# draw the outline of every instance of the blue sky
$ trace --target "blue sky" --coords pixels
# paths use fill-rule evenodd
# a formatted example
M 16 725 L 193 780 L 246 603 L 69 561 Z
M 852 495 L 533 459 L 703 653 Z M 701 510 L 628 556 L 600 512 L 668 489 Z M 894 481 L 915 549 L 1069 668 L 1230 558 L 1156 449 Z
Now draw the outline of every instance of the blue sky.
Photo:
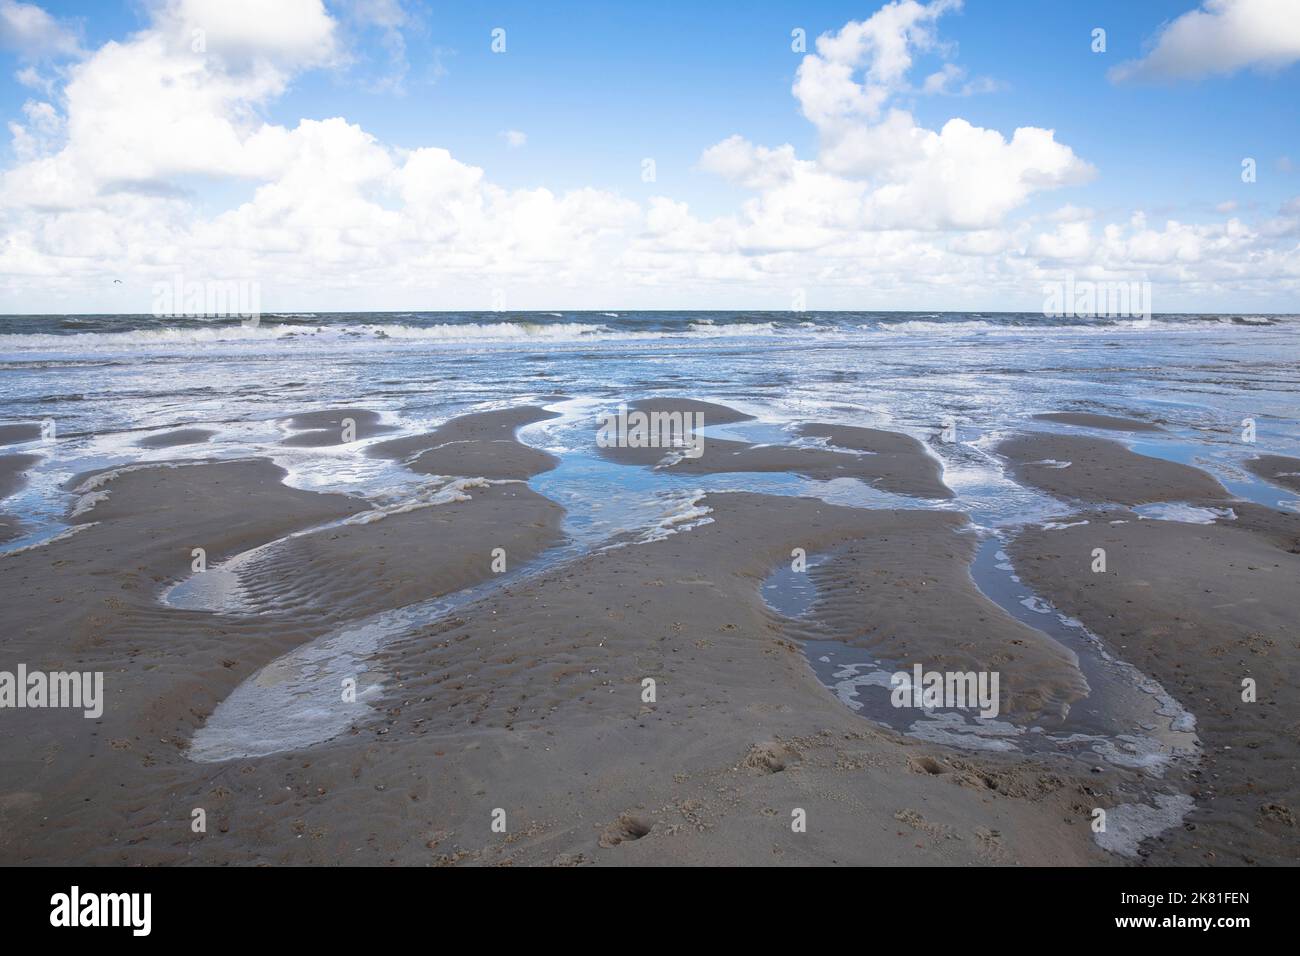
M 702 203 L 718 192 L 710 177 L 693 174 L 700 151 L 720 139 L 719 130 L 808 150 L 817 134 L 799 115 L 789 92 L 800 57 L 790 50 L 790 30 L 801 25 L 812 38 L 879 8 L 879 3 L 562 3 L 562 17 L 535 3 L 411 4 L 414 27 L 404 32 L 410 66 L 400 92 L 374 88 L 394 71 L 377 30 L 358 31 L 354 67 L 305 73 L 267 114 L 279 122 L 344 115 L 388 142 L 413 147 L 437 142 L 465 160 L 491 169 L 494 179 L 507 186 L 569 188 L 591 185 L 636 191 L 642 157 L 655 155 L 660 185 Z M 1097 185 L 1078 192 L 1092 203 L 1171 208 L 1233 199 L 1276 204 L 1300 191 L 1300 67 L 1274 73 L 1248 72 L 1186 84 L 1114 84 L 1105 79 L 1108 66 L 1139 56 L 1160 25 L 1194 6 L 1184 0 L 1074 4 L 1035 0 L 968 0 L 962 12 L 943 22 L 943 34 L 969 72 L 1006 84 L 999 92 L 963 98 L 916 98 L 917 117 L 934 125 L 956 114 L 1004 132 L 1022 124 L 1050 127 L 1104 173 Z M 51 14 L 76 22 L 91 48 L 146 26 L 145 7 L 137 3 L 70 0 L 43 4 Z M 4 55 L 4 113 L 14 119 L 30 93 L 11 78 L 20 65 L 16 51 Z M 1246 155 L 1264 159 L 1265 172 L 1248 192 L 1241 189 L 1239 162 Z M 528 150 L 510 150 L 496 134 L 504 128 L 527 128 Z M 507 55 L 490 52 L 490 30 L 507 28 Z M 1091 30 L 1107 29 L 1107 53 L 1091 53 Z M 1284 155 L 1296 162 L 1297 173 L 1285 176 L 1273 166 Z
M 643 217 L 655 196 L 687 205 L 693 222 L 711 223 L 709 252 L 725 252 L 720 222 L 742 220 L 756 189 L 701 162 L 703 152 L 734 135 L 759 148 L 790 146 L 799 161 L 827 165 L 818 153 L 846 118 L 810 123 L 792 89 L 805 56 L 791 51 L 791 29 L 804 28 L 812 54 L 816 38 L 871 19 L 882 3 L 615 4 L 601 3 L 398 4 L 395 0 L 326 3 L 332 55 L 317 60 L 299 50 L 277 62 L 282 89 L 230 106 L 245 134 L 261 123 L 291 131 L 303 121 L 340 117 L 397 157 L 405 151 L 436 146 L 505 192 L 545 190 L 555 196 L 588 189 L 634 205 Z M 930 41 L 914 44 L 905 80 L 890 81 L 888 109 L 905 111 L 918 130 L 938 131 L 954 117 L 1009 138 L 1020 126 L 1049 130 L 1073 155 L 1050 184 L 955 224 L 957 233 L 978 226 L 1014 233 L 1020 258 L 1061 207 L 1086 209 L 1096 238 L 1109 223 L 1129 224 L 1134 213 L 1217 229 L 1236 216 L 1273 242 L 1270 273 L 1288 275 L 1296 244 L 1275 241 L 1286 225 L 1267 226 L 1300 192 L 1300 69 L 1285 43 L 1260 63 L 1257 38 L 1243 37 L 1242 65 L 1116 81 L 1114 68 L 1141 59 L 1158 46 L 1162 28 L 1197 9 L 1191 0 L 1074 3 L 970 0 L 929 20 Z M 57 115 L 45 154 L 68 149 L 56 125 L 72 130 L 78 103 L 62 99 L 68 80 L 109 43 L 198 22 L 183 1 L 130 3 L 48 1 L 39 5 L 79 49 L 42 55 L 10 37 L 0 58 L 0 108 L 9 122 L 31 126 L 24 104 L 46 101 Z M 214 219 L 251 201 L 276 175 L 172 168 L 158 163 L 157 179 L 182 193 L 192 212 Z M 1261 293 L 1260 281 L 1224 286 L 1225 269 L 1197 278 L 1166 268 L 1145 278 L 1184 283 L 1175 301 L 1234 309 L 1233 296 L 1280 304 L 1293 289 L 1280 279 L 1275 293 Z M 752 307 L 754 288 L 787 288 L 776 260 L 787 253 L 763 238 L 774 253 L 693 275 L 714 306 L 729 304 L 717 277 L 736 272 L 735 303 Z M 86 269 L 86 256 L 55 248 L 0 262 L 0 281 L 33 306 L 48 301 L 46 267 Z M 482 284 L 499 267 L 508 286 L 535 289 L 545 269 L 522 280 L 497 246 L 461 285 Z M 921 82 L 948 64 L 977 89 L 967 95 L 923 94 Z M 655 279 L 640 275 L 619 302 L 596 296 L 591 305 L 661 302 Z M 903 308 L 941 306 L 948 300 L 916 276 Z M 833 171 L 872 188 L 901 176 L 858 165 Z M 11 137 L 2 161 L 9 172 L 41 158 Z M 11 209 L 3 221 L 9 230 L 40 232 L 41 220 Z M 381 209 L 397 208 L 376 182 L 357 187 Z M 831 238 L 840 254 L 858 238 L 851 222 Z M 1116 270 L 1114 254 L 1107 264 L 1074 256 L 1069 268 Z M 1258 161 L 1256 182 L 1241 182 L 1242 158 Z M 492 53 L 490 31 L 506 29 L 506 53 Z M 1090 51 L 1094 27 L 1106 29 L 1106 53 Z M 655 161 L 656 181 L 643 182 L 640 165 L 647 156 Z M 941 213 L 925 243 L 951 233 Z M 880 294 L 898 295 L 896 276 L 875 283 Z M 635 245 L 638 224 L 617 229 L 622 242 Z M 863 229 L 878 236 L 883 222 L 864 212 Z M 673 265 L 664 281 L 691 279 L 690 270 Z M 367 277 L 355 274 L 339 282 L 364 292 Z M 1277 0 L 1210 0 L 1212 4 L 1269 4 Z M 1090 177 L 1066 169 L 1075 160 L 1093 167 Z M 527 141 L 511 147 L 503 133 L 524 133 Z M 121 235 L 103 244 L 129 255 Z M 864 285 L 845 272 L 837 289 Z M 105 216 L 142 213 L 105 205 Z M 881 115 L 852 117 L 869 129 Z M 1245 269 L 1253 251 L 1233 249 Z M 860 80 L 871 56 L 852 64 Z M 537 308 L 566 304 L 531 298 Z M 1182 61 L 1200 54 L 1190 42 Z M 978 193 L 978 178 L 960 188 Z M 408 299 L 384 295 L 399 308 Z

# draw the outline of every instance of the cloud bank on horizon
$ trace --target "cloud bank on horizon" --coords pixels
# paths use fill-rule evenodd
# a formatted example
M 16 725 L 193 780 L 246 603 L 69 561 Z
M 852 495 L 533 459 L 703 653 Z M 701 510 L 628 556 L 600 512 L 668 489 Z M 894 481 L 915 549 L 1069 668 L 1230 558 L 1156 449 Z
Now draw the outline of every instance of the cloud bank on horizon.
M 1291 311 L 1300 283 L 1300 197 L 1240 213 L 1235 163 L 1207 215 L 1157 215 L 1138 206 L 1097 212 L 1087 203 L 1108 172 L 1046 127 L 1022 124 L 1003 132 L 956 116 L 927 125 L 914 105 L 934 97 L 955 108 L 1006 87 L 1000 77 L 970 76 L 943 30 L 954 16 L 979 17 L 957 0 L 895 0 L 808 41 L 791 84 L 790 125 L 811 124 L 811 148 L 757 142 L 731 129 L 700 145 L 696 170 L 740 197 L 722 214 L 702 214 L 681 196 L 597 187 L 506 186 L 442 146 L 389 143 L 347 115 L 276 123 L 268 118 L 301 76 L 348 67 L 356 28 L 376 29 L 392 68 L 373 88 L 398 89 L 410 69 L 403 32 L 414 20 L 399 0 L 276 0 L 155 0 L 143 29 L 87 45 L 85 24 L 19 0 L 0 0 L 0 45 L 15 61 L 14 81 L 24 89 L 20 112 L 9 120 L 11 158 L 0 175 L 0 283 L 8 311 L 147 311 L 150 284 L 173 277 L 257 280 L 270 309 L 489 309 L 501 289 L 510 308 L 787 308 L 796 289 L 811 308 L 1037 308 L 1043 283 L 1062 277 L 1152 281 L 1157 311 L 1227 308 Z M 1107 71 L 1117 94 L 1152 83 L 1215 83 L 1215 77 L 1253 70 L 1295 88 L 1285 71 L 1300 59 L 1300 0 L 1208 0 L 1164 25 L 1152 24 L 1148 52 Z M 530 151 L 536 130 L 505 128 L 491 137 L 520 156 Z M 102 298 L 114 278 L 139 291 L 140 302 Z M 920 58 L 941 61 L 926 72 Z

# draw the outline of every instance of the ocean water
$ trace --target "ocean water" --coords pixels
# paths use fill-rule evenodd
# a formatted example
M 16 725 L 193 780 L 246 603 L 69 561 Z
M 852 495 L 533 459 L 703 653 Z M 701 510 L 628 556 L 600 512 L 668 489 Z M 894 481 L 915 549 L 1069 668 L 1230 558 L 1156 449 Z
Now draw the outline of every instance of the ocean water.
M 428 497 L 430 478 L 362 453 L 367 443 L 424 431 L 461 413 L 537 401 L 560 416 L 521 430 L 521 440 L 559 455 L 560 465 L 529 483 L 567 508 L 568 543 L 554 560 L 628 540 L 681 533 L 710 520 L 706 493 L 734 489 L 811 496 L 853 507 L 949 508 L 967 513 L 993 556 L 998 538 L 1022 522 L 1063 517 L 1071 508 L 1012 481 L 993 451 L 1002 435 L 1025 428 L 1073 431 L 1126 441 L 1140 452 L 1205 467 L 1241 499 L 1298 509 L 1294 495 L 1251 476 L 1240 463 L 1258 453 L 1300 455 L 1300 316 L 1163 315 L 1150 320 L 1049 318 L 1028 313 L 580 313 L 265 314 L 254 328 L 233 320 L 108 316 L 0 316 L 0 424 L 53 421 L 57 440 L 8 445 L 2 451 L 40 454 L 23 489 L 0 502 L 0 512 L 23 519 L 24 534 L 0 546 L 0 553 L 33 546 L 67 531 L 70 510 L 93 511 L 97 489 L 73 487 L 72 477 L 93 469 L 138 466 L 174 459 L 268 457 L 285 468 L 294 487 L 361 494 L 383 509 Z M 936 501 L 883 492 L 851 478 L 820 482 L 783 474 L 674 475 L 668 470 L 616 466 L 593 454 L 597 414 L 653 394 L 691 396 L 735 406 L 757 420 L 709 429 L 707 434 L 762 443 L 793 442 L 796 422 L 838 422 L 900 431 L 921 439 L 940 460 L 955 499 Z M 214 754 L 266 752 L 328 739 L 356 715 L 284 729 L 284 706 L 242 691 L 208 723 Z M 319 671 L 321 659 L 339 659 L 354 673 L 374 642 L 437 617 L 446 602 L 434 601 L 352 626 L 296 653 Z M 287 447 L 288 415 L 337 407 L 373 409 L 392 430 L 347 446 Z M 1077 623 L 1061 620 L 993 557 L 972 570 L 978 586 L 1015 616 L 1045 615 L 1041 630 L 1086 649 Z M 875 679 L 875 662 L 818 645 L 809 649 L 812 668 L 852 707 Z M 1133 436 L 1038 422 L 1031 415 L 1051 411 L 1089 411 L 1149 418 L 1165 430 Z M 1103 712 L 1073 730 L 1075 739 L 1112 747 L 1132 708 L 1121 692 L 1143 678 L 1120 673 Z M 216 433 L 202 444 L 156 449 L 140 447 L 141 439 L 186 426 Z M 1143 520 L 1213 520 L 1176 503 L 1143 516 Z M 1172 727 L 1184 718 L 1155 698 L 1148 710 Z M 1121 664 L 1097 654 L 1095 685 Z M 934 440 L 946 422 L 956 426 L 955 443 Z M 810 591 L 783 612 L 792 618 L 814 598 Z M 1254 423 L 1255 441 L 1241 438 L 1246 419 Z M 287 670 L 301 665 L 297 658 L 272 665 Z M 951 741 L 953 727 L 928 730 Z
M 88 469 L 184 457 L 268 455 L 289 470 L 291 485 L 371 494 L 410 482 L 399 466 L 357 454 L 357 447 L 285 448 L 285 415 L 337 406 L 372 408 L 400 433 L 421 431 L 458 413 L 562 396 L 571 399 L 564 422 L 529 430 L 529 440 L 563 453 L 590 449 L 590 415 L 647 394 L 695 395 L 734 405 L 760 418 L 753 440 L 770 440 L 773 430 L 795 421 L 832 421 L 895 429 L 927 440 L 949 419 L 957 426 L 958 444 L 939 449 L 959 507 L 995 522 L 1038 504 L 1002 478 L 989 450 L 1000 435 L 1040 411 L 1086 409 L 1145 415 L 1167 423 L 1168 434 L 1142 436 L 1144 454 L 1165 454 L 1202 465 L 1248 493 L 1257 486 L 1237 466 L 1256 451 L 1300 454 L 1300 316 L 1157 316 L 1152 320 L 1047 318 L 1028 313 L 445 313 L 266 315 L 251 329 L 236 320 L 133 316 L 0 316 L 0 423 L 54 421 L 59 441 L 6 447 L 45 455 L 26 488 L 0 508 L 26 518 L 38 534 L 57 530 L 72 498 L 62 483 Z M 149 450 L 136 444 L 151 434 L 190 425 L 218 433 L 204 445 Z M 1237 440 L 1247 417 L 1257 423 L 1254 445 Z M 821 489 L 855 499 L 862 489 Z

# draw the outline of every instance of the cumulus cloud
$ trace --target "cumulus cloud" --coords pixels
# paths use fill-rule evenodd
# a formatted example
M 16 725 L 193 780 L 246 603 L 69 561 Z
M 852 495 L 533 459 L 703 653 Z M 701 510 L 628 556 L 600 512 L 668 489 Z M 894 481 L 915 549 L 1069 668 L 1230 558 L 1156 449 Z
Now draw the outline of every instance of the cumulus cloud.
M 109 192 L 136 187 L 138 192 L 167 192 L 176 176 L 272 178 L 291 161 L 296 145 L 289 130 L 260 121 L 255 109 L 282 94 L 295 71 L 328 63 L 337 55 L 334 24 L 319 0 L 282 0 L 255 15 L 228 0 L 169 0 L 155 9 L 152 27 L 122 42 L 111 42 L 68 69 L 63 92 L 63 147 L 7 172 L 0 187 L 0 200 L 9 205 L 37 204 L 43 208 L 75 208 Z M 30 123 L 11 129 L 16 141 L 30 142 L 34 132 Z
M 53 307 L 69 289 L 90 288 L 110 275 L 141 286 L 180 273 L 191 279 L 254 278 L 263 285 L 263 300 L 295 308 L 488 307 L 492 288 L 533 290 L 533 307 L 684 306 L 787 307 L 791 288 L 808 288 L 810 307 L 1002 307 L 1041 300 L 1041 284 L 1067 269 L 1083 277 L 1167 281 L 1189 290 L 1236 288 L 1300 289 L 1300 206 L 1292 202 L 1255 227 L 1231 217 L 1206 226 L 1169 219 L 1157 227 L 1139 215 L 1116 225 L 1067 202 L 1055 212 L 1015 219 L 1011 213 L 1045 191 L 1084 180 L 1092 170 L 1048 129 L 1024 126 L 1007 135 L 955 117 L 933 130 L 920 125 L 898 102 L 918 92 L 910 80 L 919 52 L 949 54 L 935 27 L 956 0 L 903 0 L 821 38 L 799 69 L 792 93 L 819 136 L 816 152 L 801 157 L 792 144 L 762 145 L 736 133 L 703 150 L 697 166 L 746 192 L 730 212 L 704 217 L 676 197 L 655 195 L 638 202 L 604 189 L 508 189 L 436 145 L 399 149 L 343 117 L 272 123 L 267 110 L 302 71 L 347 63 L 345 29 L 318 0 L 281 0 L 274 15 L 254 16 L 237 0 L 169 0 L 154 3 L 148 27 L 57 67 L 53 91 L 33 79 L 31 97 L 9 123 L 15 162 L 0 175 L 0 288 L 8 300 Z M 349 8 L 381 28 L 403 22 L 399 6 L 376 2 Z M 237 200 L 211 209 L 205 184 L 216 181 Z M 930 92 L 952 91 L 963 76 L 949 69 Z
M 789 182 L 793 177 L 798 166 L 793 147 L 787 144 L 774 148 L 755 146 L 737 133 L 703 151 L 700 161 L 700 168 L 753 189 L 771 188 Z
M 1178 80 L 1195 79 L 1214 74 L 1230 74 L 1248 67 L 1270 70 L 1280 69 L 1300 60 L 1300 14 L 1293 0 L 1206 0 L 1203 5 L 1180 16 L 1163 27 L 1155 39 L 1153 47 L 1145 57 L 1119 65 L 1111 70 L 1109 76 L 1113 81 L 1142 80 Z
M 826 196 L 834 197 L 833 225 L 869 229 L 979 229 L 994 226 L 1037 191 L 1086 182 L 1095 171 L 1049 130 L 1032 127 L 1017 128 L 1010 138 L 955 117 L 936 131 L 920 126 L 909 112 L 890 104 L 895 97 L 909 90 L 908 75 L 918 51 L 943 49 L 934 27 L 941 16 L 960 7 L 959 0 L 896 0 L 865 21 L 853 22 L 816 40 L 816 52 L 803 58 L 792 89 L 803 113 L 819 130 L 820 150 L 812 166 L 802 164 L 788 145 L 772 149 L 751 145 L 735 136 L 705 151 L 701 164 L 751 188 L 772 191 L 747 208 L 775 229 L 782 228 L 773 213 L 782 207 L 798 214 L 807 227 L 807 209 L 821 207 Z M 923 82 L 923 91 L 943 92 L 965 73 L 951 62 Z M 799 196 L 800 185 L 810 188 L 810 196 Z M 832 176 L 846 181 L 831 185 Z
M 31 60 L 54 56 L 72 56 L 79 53 L 79 44 L 74 32 L 37 5 L 10 0 L 0 0 L 0 47 L 18 53 L 22 58 Z
M 318 0 L 282 0 L 257 16 L 231 0 L 171 0 L 156 7 L 150 27 L 124 41 L 108 43 L 69 70 L 60 110 L 47 101 L 31 101 L 10 128 L 19 162 L 0 179 L 0 221 L 7 239 L 0 251 L 0 275 L 30 276 L 185 269 L 211 275 L 269 275 L 282 282 L 429 281 L 428 275 L 451 272 L 478 277 L 564 273 L 590 268 L 600 237 L 638 215 L 636 205 L 601 191 L 504 190 L 487 182 L 481 170 L 459 162 L 443 149 L 398 150 L 343 119 L 302 120 L 292 128 L 264 121 L 260 108 L 282 93 L 295 72 L 336 62 L 340 54 L 337 23 Z M 188 187 L 195 177 L 248 181 L 253 192 L 246 201 L 213 217 L 200 214 Z
M 806 56 L 800 64 L 793 90 L 806 117 L 820 128 L 848 117 L 875 117 L 889 98 L 903 88 L 906 75 L 912 66 L 914 53 L 935 48 L 938 42 L 933 31 L 933 23 L 945 13 L 960 8 L 962 0 L 934 0 L 927 4 L 915 0 L 896 0 L 883 7 L 867 20 L 850 22 L 837 32 L 819 37 L 816 43 L 817 53 Z M 862 80 L 854 79 L 857 72 L 862 72 Z
M 273 4 L 259 4 L 252 8 L 245 4 L 228 0 L 167 0 L 156 14 L 151 33 L 159 38 L 169 51 L 185 50 L 216 58 L 226 66 L 271 64 L 287 70 L 328 63 L 338 54 L 335 22 L 319 0 L 278 0 Z

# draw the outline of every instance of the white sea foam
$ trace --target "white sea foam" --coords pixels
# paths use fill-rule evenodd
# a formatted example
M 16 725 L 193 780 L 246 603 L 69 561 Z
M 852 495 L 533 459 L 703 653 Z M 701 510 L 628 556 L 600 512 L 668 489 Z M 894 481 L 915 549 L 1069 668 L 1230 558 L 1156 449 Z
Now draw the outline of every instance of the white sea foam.
M 643 532 L 638 540 L 643 543 L 660 540 L 679 532 L 688 530 L 713 522 L 712 509 L 701 503 L 707 495 L 705 491 L 698 489 L 692 492 L 662 496 L 668 503 L 668 508 L 659 521 Z
M 390 516 L 409 513 L 421 509 L 445 504 L 471 501 L 470 489 L 487 488 L 497 484 L 512 483 L 523 483 L 512 479 L 490 480 L 480 477 L 456 479 L 434 489 L 425 490 L 388 503 L 382 503 L 373 509 L 345 518 L 343 524 L 371 524 Z
M 160 327 L 111 332 L 0 334 L 0 352 L 74 352 L 120 348 L 152 348 L 167 349 L 221 345 L 237 346 L 276 343 L 346 344 L 361 341 L 400 341 L 440 343 L 498 343 L 623 341 L 745 337 L 837 336 L 890 335 L 931 335 L 958 336 L 972 333 L 1021 335 L 1049 330 L 1065 334 L 1107 334 L 1126 330 L 1198 331 L 1204 324 L 1156 321 L 1148 325 L 1118 323 L 1109 325 L 1085 322 L 1035 326 L 1009 325 L 981 319 L 870 321 L 852 325 L 835 322 L 744 321 L 722 322 L 711 319 L 695 319 L 680 328 L 653 330 L 614 329 L 603 323 L 538 321 L 521 318 L 492 322 L 443 323 L 428 325 L 372 323 L 336 324 L 324 320 L 318 325 L 274 322 L 275 317 L 311 320 L 312 314 L 279 312 L 255 326 L 231 323 L 214 323 L 200 327 Z M 606 318 L 619 318 L 618 313 L 599 313 Z M 558 313 L 543 313 L 554 318 L 563 318 Z
M 88 493 L 81 496 L 76 503 L 71 513 L 71 517 L 79 517 L 93 510 L 96 506 L 109 498 L 109 492 L 106 490 L 101 490 Z
M 1138 506 L 1133 509 L 1139 513 L 1140 518 L 1196 524 L 1212 524 L 1219 519 L 1236 520 L 1236 515 L 1232 508 L 1222 508 L 1200 507 L 1184 503 L 1171 502 L 1173 503 L 1158 503 Z
M 1184 794 L 1160 794 L 1155 796 L 1155 805 L 1135 804 L 1122 804 L 1107 810 L 1105 830 L 1094 834 L 1097 843 L 1105 850 L 1128 857 L 1137 857 L 1139 845 L 1143 840 L 1163 832 L 1179 824 L 1195 805 L 1192 797 Z
M 859 329 L 866 331 L 905 334 L 932 333 L 958 331 L 966 332 L 977 331 L 988 331 L 1011 328 L 1014 332 L 1016 328 L 980 320 L 946 322 L 941 321 L 909 320 L 895 323 L 875 323 L 859 325 Z
M 908 731 L 911 736 L 930 742 L 969 749 L 1005 752 L 1018 749 L 1010 738 L 1019 738 L 1025 733 L 1024 729 L 1004 721 L 981 719 L 968 719 L 961 714 L 949 712 L 927 712 L 925 716 L 913 722 Z
M 32 543 L 0 552 L 0 558 L 32 551 L 71 537 L 90 528 L 97 526 L 99 522 L 94 521 L 71 526 L 59 532 Z
M 1089 524 L 1087 519 L 1074 522 L 1047 522 L 1042 525 L 1044 530 L 1062 530 L 1078 526 L 1085 526 Z

